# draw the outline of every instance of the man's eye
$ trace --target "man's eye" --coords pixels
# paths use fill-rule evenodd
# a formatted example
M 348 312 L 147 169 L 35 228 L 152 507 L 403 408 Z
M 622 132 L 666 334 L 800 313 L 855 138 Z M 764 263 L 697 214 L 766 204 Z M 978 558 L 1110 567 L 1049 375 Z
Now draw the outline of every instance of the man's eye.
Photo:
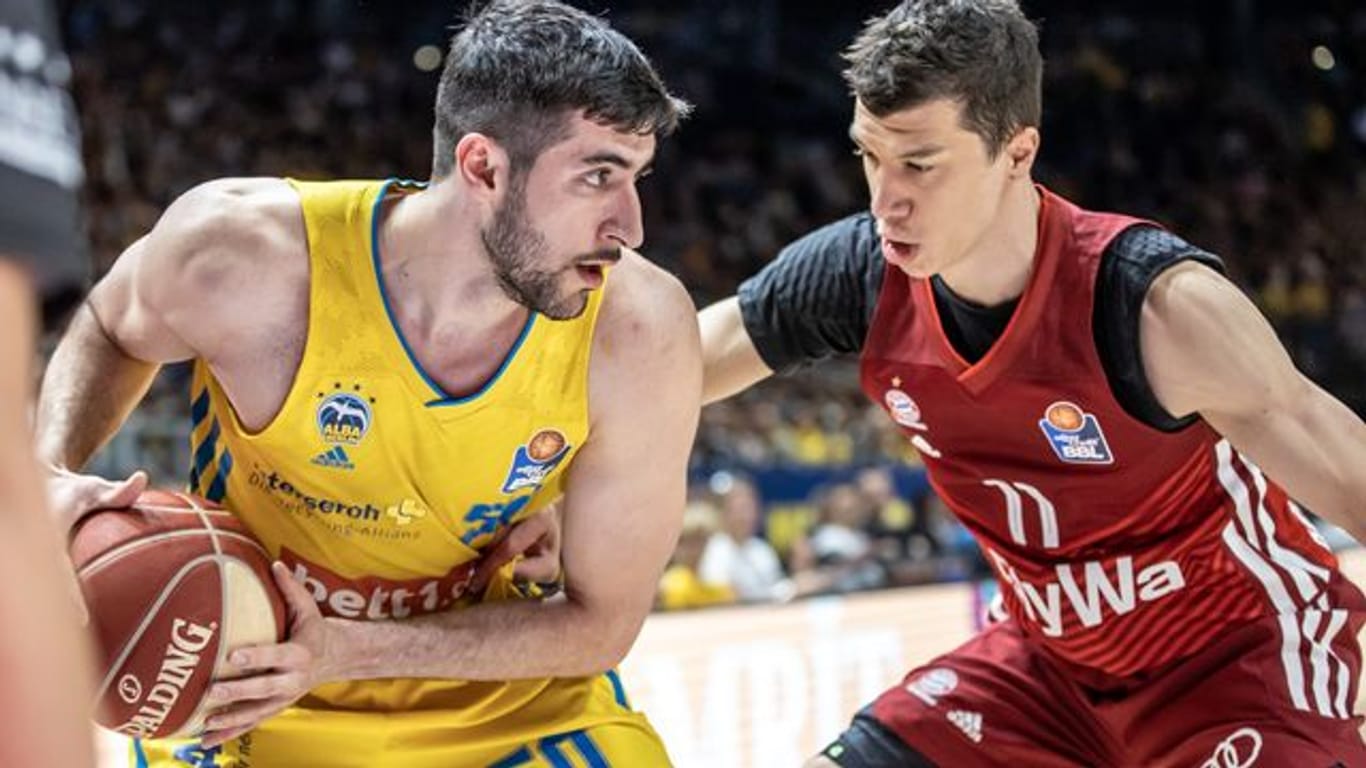
M 585 177 L 586 183 L 594 187 L 600 187 L 605 186 L 610 177 L 610 170 L 602 169 L 590 173 Z

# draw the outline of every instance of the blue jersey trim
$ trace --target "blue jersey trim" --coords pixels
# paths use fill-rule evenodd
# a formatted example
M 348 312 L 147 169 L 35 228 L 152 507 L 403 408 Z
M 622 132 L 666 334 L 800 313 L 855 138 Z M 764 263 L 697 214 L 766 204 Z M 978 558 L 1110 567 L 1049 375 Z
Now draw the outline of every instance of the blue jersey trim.
M 414 369 L 437 397 L 427 403 L 426 407 L 440 407 L 465 404 L 479 398 L 494 386 L 516 357 L 536 321 L 537 313 L 531 312 L 518 338 L 498 369 L 479 390 L 463 397 L 453 397 L 444 391 L 439 384 L 432 379 L 419 362 L 395 317 L 382 275 L 380 251 L 378 239 L 379 210 L 391 187 L 396 184 L 402 186 L 425 186 L 425 183 L 396 179 L 387 179 L 382 185 L 373 204 L 371 215 L 371 249 L 373 268 L 383 306 L 391 327 Z
M 616 702 L 625 709 L 631 709 L 625 692 L 624 686 L 616 669 L 606 671 L 605 675 L 611 684 Z

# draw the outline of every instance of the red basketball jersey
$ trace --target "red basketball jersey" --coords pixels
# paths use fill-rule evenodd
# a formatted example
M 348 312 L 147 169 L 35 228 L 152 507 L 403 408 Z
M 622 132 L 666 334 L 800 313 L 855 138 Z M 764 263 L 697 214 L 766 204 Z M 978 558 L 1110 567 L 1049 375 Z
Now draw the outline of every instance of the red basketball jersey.
M 1097 270 L 1108 243 L 1136 219 L 1085 211 L 1043 189 L 1035 270 L 1006 330 L 982 360 L 971 365 L 958 355 L 942 331 L 930 284 L 889 266 L 861 360 L 862 385 L 920 450 L 935 490 L 981 544 L 1001 582 L 1007 608 L 1029 635 L 1066 663 L 1107 676 L 1126 677 L 1193 654 L 1235 625 L 1265 614 L 1281 614 L 1287 681 L 1297 705 L 1342 709 L 1348 686 L 1337 681 L 1345 668 L 1329 646 L 1348 624 L 1348 608 L 1359 611 L 1366 601 L 1338 572 L 1335 559 L 1285 492 L 1201 421 L 1175 433 L 1156 430 L 1130 416 L 1113 396 L 1092 335 Z

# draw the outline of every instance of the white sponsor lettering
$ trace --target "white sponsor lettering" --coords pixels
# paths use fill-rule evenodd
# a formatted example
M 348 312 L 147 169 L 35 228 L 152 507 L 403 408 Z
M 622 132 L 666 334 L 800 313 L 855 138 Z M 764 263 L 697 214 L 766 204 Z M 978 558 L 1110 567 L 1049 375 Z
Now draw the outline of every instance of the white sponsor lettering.
M 119 726 L 115 730 L 131 737 L 145 738 L 156 732 L 162 725 L 176 704 L 185 686 L 198 668 L 201 652 L 209 645 L 218 627 L 217 622 L 205 626 L 177 618 L 172 621 L 171 640 L 167 645 L 161 666 L 153 686 L 147 693 L 142 705 L 129 721 Z M 121 680 L 120 693 L 125 688 Z
M 938 459 L 942 457 L 942 453 L 936 449 L 921 435 L 914 435 L 910 440 L 911 444 L 923 455 Z
M 1258 731 L 1249 727 L 1244 727 L 1233 733 L 1217 745 L 1211 757 L 1202 764 L 1199 768 L 1248 768 L 1254 765 L 1261 751 L 1263 742 L 1262 737 Z
M 1152 564 L 1135 573 L 1132 556 L 1124 556 L 1110 562 L 1109 568 L 1104 561 L 1090 561 L 1077 565 L 1066 563 L 1055 565 L 1057 580 L 1040 585 L 1025 581 L 1007 559 L 991 548 L 987 548 L 999 574 L 1013 590 L 1029 619 L 1037 623 L 1046 636 L 1059 637 L 1064 633 L 1063 609 L 1070 606 L 1084 628 L 1096 627 L 1104 621 L 1106 605 L 1115 616 L 1131 613 L 1140 603 L 1152 602 L 1185 587 L 1186 581 L 1176 561 L 1163 561 Z

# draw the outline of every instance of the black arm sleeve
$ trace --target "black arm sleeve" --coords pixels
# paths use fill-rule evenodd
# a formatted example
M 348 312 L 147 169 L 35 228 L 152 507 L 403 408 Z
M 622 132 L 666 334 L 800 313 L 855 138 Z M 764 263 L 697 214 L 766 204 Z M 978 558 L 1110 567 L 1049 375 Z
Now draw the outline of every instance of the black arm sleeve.
M 1098 277 L 1093 325 L 1096 344 L 1111 389 L 1120 405 L 1134 418 L 1158 430 L 1172 432 L 1184 429 L 1199 418 L 1193 415 L 1179 418 L 1167 412 L 1153 393 L 1144 368 L 1140 343 L 1140 324 L 1143 305 L 1152 282 L 1166 270 L 1187 260 L 1194 260 L 1224 273 L 1222 260 L 1166 231 L 1150 225 L 1134 225 L 1116 236 L 1103 255 Z
M 77 125 L 66 83 L 70 68 L 58 42 L 55 23 L 45 0 L 0 1 L 0 31 L 15 42 L 13 51 L 18 52 L 22 41 L 23 55 L 0 56 L 0 81 L 7 85 L 5 98 L 0 99 L 0 207 L 0 254 L 18 259 L 30 269 L 48 310 L 54 303 L 79 298 L 86 276 L 85 256 L 78 237 L 77 190 L 82 178 Z
M 862 348 L 881 286 L 885 267 L 873 219 L 866 213 L 850 216 L 807 235 L 784 248 L 774 261 L 739 287 L 738 298 L 746 330 L 761 358 L 776 373 L 788 373 L 804 365 L 839 354 L 856 353 Z

